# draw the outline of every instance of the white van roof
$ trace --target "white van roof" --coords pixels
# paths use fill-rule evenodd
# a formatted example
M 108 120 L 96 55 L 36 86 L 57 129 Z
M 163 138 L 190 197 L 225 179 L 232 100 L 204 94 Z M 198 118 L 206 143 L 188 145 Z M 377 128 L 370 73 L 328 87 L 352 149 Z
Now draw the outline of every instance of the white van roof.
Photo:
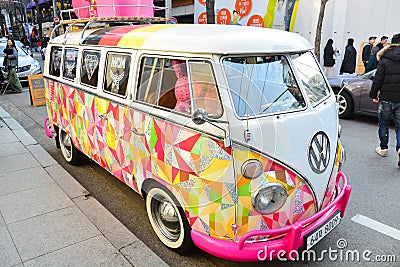
M 84 35 L 84 44 L 124 47 L 138 49 L 156 51 L 174 51 L 194 53 L 219 54 L 233 54 L 294 52 L 312 49 L 311 44 L 303 37 L 293 33 L 273 29 L 253 27 L 228 25 L 221 25 L 179 24 L 154 24 L 152 25 L 140 25 L 122 26 L 87 30 Z M 82 32 L 67 33 L 66 44 L 79 44 Z M 64 39 L 64 34 L 52 40 L 52 43 L 63 43 Z

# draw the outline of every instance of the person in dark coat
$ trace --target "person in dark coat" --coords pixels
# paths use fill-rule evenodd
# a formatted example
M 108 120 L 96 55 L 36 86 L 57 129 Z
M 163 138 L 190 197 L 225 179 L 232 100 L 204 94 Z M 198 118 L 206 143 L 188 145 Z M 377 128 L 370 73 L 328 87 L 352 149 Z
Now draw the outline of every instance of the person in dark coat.
M 377 44 L 377 46 L 379 49 L 379 50 L 383 49 L 386 44 L 388 40 L 388 37 L 386 36 L 382 36 L 380 41 L 381 42 Z
M 377 53 L 379 50 L 380 49 L 376 46 L 374 46 L 371 51 L 371 54 L 367 62 L 365 69 L 365 73 L 369 72 L 377 68 L 378 63 L 377 58 Z
M 375 36 L 371 36 L 370 38 L 369 36 L 369 42 L 363 47 L 362 54 L 362 60 L 365 68 L 366 68 L 369 58 L 371 54 L 371 51 L 374 45 L 376 38 Z
M 16 72 L 16 68 L 18 67 L 18 52 L 13 39 L 9 38 L 8 38 L 6 47 L 3 52 L 4 59 L 3 64 L 3 65 L 6 69 L 7 73 L 8 73 L 7 78 L 9 86 L 14 92 L 21 93 L 22 91 L 22 87 Z
M 324 55 L 323 53 L 324 63 L 324 72 L 326 76 L 332 76 L 333 74 L 333 67 L 335 63 L 334 57 L 335 51 L 335 50 L 333 47 L 333 40 L 331 39 L 329 39 L 324 49 Z
M 345 49 L 344 59 L 343 59 L 340 70 L 340 74 L 347 73 L 352 74 L 355 72 L 356 64 L 356 57 L 357 53 L 356 50 L 353 45 L 354 43 L 354 39 L 350 38 L 349 37 L 347 45 Z
M 369 96 L 372 98 L 373 102 L 379 103 L 378 115 L 379 123 L 379 128 L 378 133 L 380 141 L 380 145 L 374 150 L 381 156 L 387 156 L 388 151 L 389 131 L 389 126 L 392 115 L 395 123 L 396 141 L 396 150 L 398 154 L 398 165 L 400 168 L 400 33 L 394 35 L 391 41 L 391 44 L 385 47 L 377 53 L 377 58 L 379 62 Z

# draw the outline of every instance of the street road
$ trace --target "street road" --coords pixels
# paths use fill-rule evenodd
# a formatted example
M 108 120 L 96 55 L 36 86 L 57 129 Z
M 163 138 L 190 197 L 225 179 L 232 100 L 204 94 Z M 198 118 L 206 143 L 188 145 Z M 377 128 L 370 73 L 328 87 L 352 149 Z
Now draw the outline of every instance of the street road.
M 99 201 L 129 229 L 171 266 L 324 266 L 398 266 L 400 261 L 400 193 L 400 170 L 397 166 L 397 156 L 394 150 L 394 129 L 391 130 L 390 152 L 387 158 L 381 158 L 373 151 L 378 143 L 376 118 L 358 117 L 341 121 L 343 128 L 342 142 L 347 152 L 347 161 L 344 170 L 353 188 L 352 194 L 347 212 L 340 225 L 329 235 L 313 248 L 320 261 L 283 262 L 279 261 L 245 264 L 226 261 L 212 256 L 200 250 L 196 249 L 188 255 L 179 255 L 166 248 L 156 237 L 148 220 L 143 199 L 128 187 L 96 164 L 91 162 L 78 167 L 69 165 L 63 159 L 60 151 L 55 148 L 54 140 L 49 139 L 45 134 L 42 125 L 43 119 L 47 116 L 45 107 L 30 107 L 28 92 L 22 94 L 8 94 L 0 97 L 0 104 L 79 182 Z M 388 255 L 395 255 L 397 262 L 374 263 L 364 260 L 362 255 L 373 260 L 378 258 L 383 259 Z M 385 234 L 381 233 L 385 226 L 379 225 L 372 229 L 360 224 L 372 225 L 368 219 L 372 219 L 391 227 Z M 355 261 L 351 255 L 356 249 L 360 256 L 360 261 Z M 322 252 L 331 249 L 331 254 Z

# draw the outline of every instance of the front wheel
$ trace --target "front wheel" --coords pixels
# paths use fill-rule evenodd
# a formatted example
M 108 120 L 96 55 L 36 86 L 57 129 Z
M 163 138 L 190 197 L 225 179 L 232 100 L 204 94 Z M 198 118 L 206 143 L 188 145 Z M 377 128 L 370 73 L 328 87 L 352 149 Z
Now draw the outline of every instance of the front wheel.
M 62 154 L 65 160 L 72 165 L 78 165 L 84 162 L 86 158 L 86 156 L 80 151 L 76 148 L 72 142 L 71 136 L 64 131 L 60 128 L 59 130 L 58 139 L 59 137 L 59 142 Z
M 353 101 L 350 95 L 350 94 L 345 91 L 342 91 L 338 96 L 337 94 L 338 111 L 339 117 L 342 118 L 348 118 L 352 115 L 354 110 L 354 106 Z
M 153 229 L 161 241 L 169 248 L 179 253 L 185 253 L 192 249 L 193 245 L 190 233 L 190 227 L 182 208 L 177 206 L 177 202 L 171 194 L 159 186 L 152 186 L 149 190 L 146 196 L 146 208 L 149 219 Z

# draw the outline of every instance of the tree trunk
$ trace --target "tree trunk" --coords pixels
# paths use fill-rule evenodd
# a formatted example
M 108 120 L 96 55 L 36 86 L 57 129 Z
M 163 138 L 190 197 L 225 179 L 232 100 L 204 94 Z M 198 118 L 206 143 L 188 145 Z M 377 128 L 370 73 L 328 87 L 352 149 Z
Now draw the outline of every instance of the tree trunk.
M 215 24 L 215 0 L 207 0 L 206 3 L 206 8 L 207 20 L 207 24 Z
M 318 61 L 320 62 L 320 52 L 321 38 L 322 26 L 324 17 L 325 9 L 326 5 L 329 0 L 321 0 L 321 4 L 319 14 L 316 32 L 315 41 L 315 54 Z

